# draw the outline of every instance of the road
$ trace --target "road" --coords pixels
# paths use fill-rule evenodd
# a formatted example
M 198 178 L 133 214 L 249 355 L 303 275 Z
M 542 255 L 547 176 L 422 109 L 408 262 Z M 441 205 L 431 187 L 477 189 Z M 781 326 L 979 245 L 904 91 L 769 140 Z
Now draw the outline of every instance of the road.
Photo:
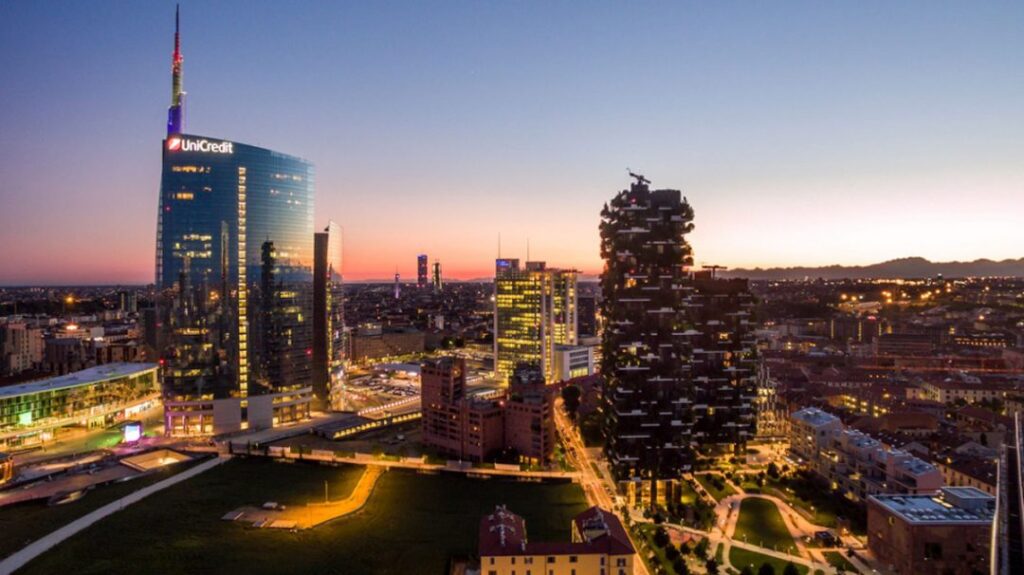
M 588 502 L 592 505 L 596 505 L 617 515 L 624 525 L 624 519 L 620 516 L 614 500 L 614 485 L 600 477 L 596 471 L 597 463 L 589 454 L 576 428 L 569 420 L 562 408 L 562 400 L 558 399 L 554 408 L 556 428 L 566 449 L 566 456 L 570 464 L 579 471 L 579 482 L 583 489 Z M 639 556 L 640 547 L 635 540 L 630 530 L 626 529 L 627 534 L 638 551 L 635 572 L 644 575 L 650 575 L 645 560 Z

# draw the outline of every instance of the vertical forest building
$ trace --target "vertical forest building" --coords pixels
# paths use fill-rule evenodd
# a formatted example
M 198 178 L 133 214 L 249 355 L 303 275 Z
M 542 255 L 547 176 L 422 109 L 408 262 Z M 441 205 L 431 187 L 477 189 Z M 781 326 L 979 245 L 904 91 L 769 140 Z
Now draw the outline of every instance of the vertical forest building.
M 711 272 L 691 272 L 692 250 L 685 237 L 693 228 L 693 210 L 679 190 L 650 190 L 646 179 L 635 174 L 636 182 L 613 198 L 602 210 L 601 253 L 606 265 L 601 280 L 603 298 L 601 309 L 606 325 L 603 333 L 601 371 L 605 378 L 604 398 L 606 454 L 618 482 L 651 480 L 652 499 L 657 497 L 656 480 L 671 480 L 692 469 L 698 458 L 738 450 L 754 432 L 754 398 L 756 393 L 754 347 L 749 327 L 753 302 L 745 280 L 716 279 Z

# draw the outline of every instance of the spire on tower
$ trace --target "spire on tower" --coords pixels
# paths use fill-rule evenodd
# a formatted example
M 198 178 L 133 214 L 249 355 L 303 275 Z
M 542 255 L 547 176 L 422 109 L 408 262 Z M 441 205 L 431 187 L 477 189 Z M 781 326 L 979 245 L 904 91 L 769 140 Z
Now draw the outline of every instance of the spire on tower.
M 183 58 L 180 48 L 180 6 L 176 6 L 174 48 L 172 58 L 172 100 L 168 112 L 167 135 L 183 133 L 184 128 L 184 104 L 185 94 L 182 88 L 182 70 Z

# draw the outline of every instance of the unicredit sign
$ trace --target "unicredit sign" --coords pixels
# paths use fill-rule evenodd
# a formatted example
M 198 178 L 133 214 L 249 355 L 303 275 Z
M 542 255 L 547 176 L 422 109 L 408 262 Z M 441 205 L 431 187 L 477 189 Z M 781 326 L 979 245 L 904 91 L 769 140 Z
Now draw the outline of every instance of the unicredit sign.
M 196 139 L 179 136 L 173 136 L 167 139 L 167 147 L 168 151 L 175 152 L 179 151 L 224 154 L 233 154 L 233 142 L 219 141 L 212 141 L 205 139 Z

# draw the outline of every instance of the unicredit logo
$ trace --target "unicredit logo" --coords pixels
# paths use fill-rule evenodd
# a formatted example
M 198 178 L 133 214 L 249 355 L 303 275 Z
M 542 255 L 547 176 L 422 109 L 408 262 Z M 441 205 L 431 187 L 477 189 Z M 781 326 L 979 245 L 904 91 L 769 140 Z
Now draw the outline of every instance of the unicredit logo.
M 233 142 L 218 142 L 205 139 L 193 139 L 176 136 L 167 139 L 167 147 L 168 151 L 175 151 L 196 152 L 226 154 L 233 154 Z

